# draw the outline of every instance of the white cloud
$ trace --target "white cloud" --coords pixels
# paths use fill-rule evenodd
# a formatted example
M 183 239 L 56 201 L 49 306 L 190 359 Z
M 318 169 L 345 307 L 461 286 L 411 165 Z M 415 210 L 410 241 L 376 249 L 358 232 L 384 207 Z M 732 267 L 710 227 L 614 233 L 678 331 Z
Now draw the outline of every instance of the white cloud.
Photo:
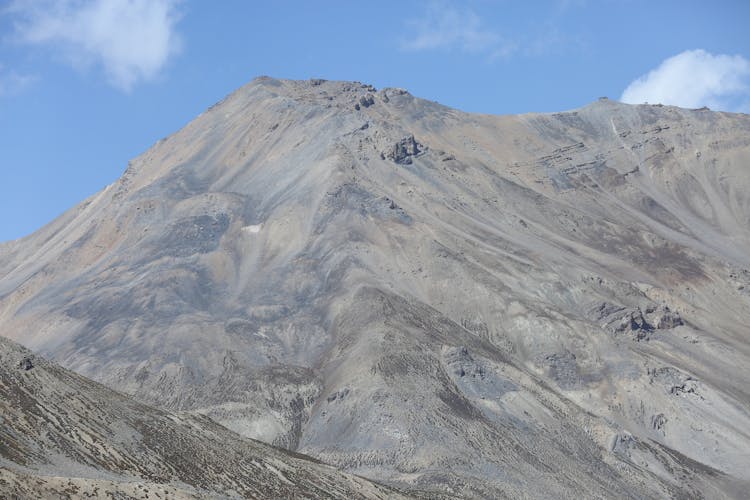
M 733 56 L 721 54 L 714 55 L 702 50 L 690 50 L 669 58 L 662 62 L 657 68 L 642 76 L 628 85 L 621 97 L 622 102 L 637 104 L 646 102 L 667 104 L 690 108 L 707 106 L 713 109 L 732 111 L 747 111 L 748 99 L 750 95 L 750 61 L 738 55 Z
M 121 90 L 130 91 L 137 83 L 155 78 L 171 56 L 178 52 L 181 44 L 175 29 L 179 16 L 177 10 L 178 0 L 20 0 L 11 5 L 10 11 L 16 15 L 16 36 L 20 42 L 43 46 L 55 51 L 60 51 L 67 61 L 77 67 L 95 65 L 101 66 L 109 82 Z
M 468 52 L 487 52 L 491 58 L 506 57 L 514 51 L 514 44 L 507 43 L 496 33 L 483 27 L 480 17 L 470 10 L 460 11 L 441 4 L 433 4 L 427 9 L 422 18 L 407 22 L 407 29 L 414 32 L 413 36 L 402 41 L 401 46 L 403 50 L 417 51 L 439 49 L 458 49 Z

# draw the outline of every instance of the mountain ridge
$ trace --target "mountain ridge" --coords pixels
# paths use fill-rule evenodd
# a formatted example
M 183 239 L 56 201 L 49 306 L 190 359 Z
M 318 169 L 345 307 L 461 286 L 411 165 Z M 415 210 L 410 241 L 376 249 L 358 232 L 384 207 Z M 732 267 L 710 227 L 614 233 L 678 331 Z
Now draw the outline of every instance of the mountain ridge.
M 600 101 L 562 114 L 474 115 L 413 97 L 401 89 L 380 89 L 356 82 L 290 81 L 260 78 L 233 93 L 131 162 L 121 179 L 29 238 L 0 248 L 0 325 L 4 334 L 41 350 L 66 366 L 153 405 L 204 414 L 242 434 L 316 456 L 339 467 L 378 480 L 472 496 L 542 494 L 658 496 L 713 494 L 732 478 L 745 481 L 750 372 L 733 367 L 748 366 L 750 259 L 750 177 L 747 172 L 750 120 L 744 115 Z
M 182 498 L 298 497 L 313 498 L 405 498 L 398 492 L 340 472 L 312 459 L 241 438 L 205 418 L 165 413 L 139 404 L 122 395 L 67 371 L 4 338 L 0 338 L 1 401 L 0 408 L 4 424 L 0 434 L 0 492 L 20 497 L 63 495 L 75 497 L 120 495 L 127 498 L 149 498 L 149 492 Z

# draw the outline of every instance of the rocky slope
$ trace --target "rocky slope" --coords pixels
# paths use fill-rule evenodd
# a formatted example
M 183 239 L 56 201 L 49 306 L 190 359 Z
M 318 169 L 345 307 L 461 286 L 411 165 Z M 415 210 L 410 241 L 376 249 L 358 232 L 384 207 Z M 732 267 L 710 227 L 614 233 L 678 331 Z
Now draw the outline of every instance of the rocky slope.
M 243 439 L 205 417 L 179 416 L 148 407 L 36 356 L 13 342 L 0 337 L 0 496 L 7 498 L 345 498 L 400 498 L 397 492 L 316 462 L 249 439 Z
M 634 497 L 733 496 L 750 481 L 750 331 L 750 116 L 657 106 L 631 106 L 603 100 L 571 112 L 539 115 L 495 116 L 469 114 L 416 98 L 400 88 L 379 90 L 358 83 L 257 78 L 130 163 L 121 179 L 31 236 L 0 246 L 0 331 L 84 375 L 159 407 L 205 415 L 241 434 L 306 453 L 355 473 L 401 485 L 472 496 Z

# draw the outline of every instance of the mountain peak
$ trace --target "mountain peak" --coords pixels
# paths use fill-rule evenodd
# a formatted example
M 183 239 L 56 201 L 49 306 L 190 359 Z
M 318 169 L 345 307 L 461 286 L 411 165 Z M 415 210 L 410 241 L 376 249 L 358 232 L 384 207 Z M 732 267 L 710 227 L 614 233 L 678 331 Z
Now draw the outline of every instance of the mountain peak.
M 2 331 L 73 369 L 152 405 L 206 415 L 241 434 L 312 455 L 336 466 L 380 480 L 481 497 L 556 496 L 712 496 L 725 476 L 750 481 L 749 438 L 737 429 L 749 428 L 750 372 L 745 337 L 750 318 L 750 234 L 747 198 L 750 116 L 600 101 L 570 112 L 504 116 L 465 113 L 412 96 L 402 89 L 379 89 L 357 82 L 276 80 L 264 76 L 249 83 L 132 162 L 120 180 L 36 234 L 0 250 L 0 324 Z
M 241 93 L 251 93 L 258 89 L 262 89 L 272 96 L 288 98 L 293 100 L 307 102 L 316 102 L 325 106 L 359 110 L 366 108 L 374 104 L 376 100 L 387 103 L 391 98 L 410 95 L 406 90 L 398 88 L 386 88 L 379 91 L 372 85 L 356 81 L 340 81 L 311 78 L 307 80 L 300 80 L 278 79 L 266 76 L 255 77 L 251 82 L 237 90 Z

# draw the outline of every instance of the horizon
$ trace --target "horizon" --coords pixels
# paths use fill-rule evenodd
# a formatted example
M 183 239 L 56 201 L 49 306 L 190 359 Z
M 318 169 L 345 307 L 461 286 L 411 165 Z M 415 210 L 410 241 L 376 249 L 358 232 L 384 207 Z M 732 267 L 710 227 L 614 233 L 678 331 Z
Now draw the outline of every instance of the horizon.
M 601 2 L 550 0 L 530 6 L 507 1 L 411 2 L 408 9 L 395 2 L 384 2 L 378 10 L 362 6 L 327 4 L 314 8 L 295 2 L 283 5 L 248 5 L 240 1 L 209 5 L 189 0 L 78 0 L 74 2 L 12 0 L 0 8 L 0 143 L 7 156 L 0 172 L 0 243 L 27 236 L 118 179 L 130 161 L 162 138 L 171 135 L 222 98 L 261 75 L 294 80 L 318 79 L 367 82 L 378 88 L 401 87 L 418 97 L 471 113 L 495 114 L 550 113 L 578 109 L 606 95 L 611 101 L 644 102 L 735 112 L 750 112 L 750 41 L 744 32 L 750 5 L 736 0 L 707 5 L 696 2 L 663 2 L 656 6 L 642 0 Z

